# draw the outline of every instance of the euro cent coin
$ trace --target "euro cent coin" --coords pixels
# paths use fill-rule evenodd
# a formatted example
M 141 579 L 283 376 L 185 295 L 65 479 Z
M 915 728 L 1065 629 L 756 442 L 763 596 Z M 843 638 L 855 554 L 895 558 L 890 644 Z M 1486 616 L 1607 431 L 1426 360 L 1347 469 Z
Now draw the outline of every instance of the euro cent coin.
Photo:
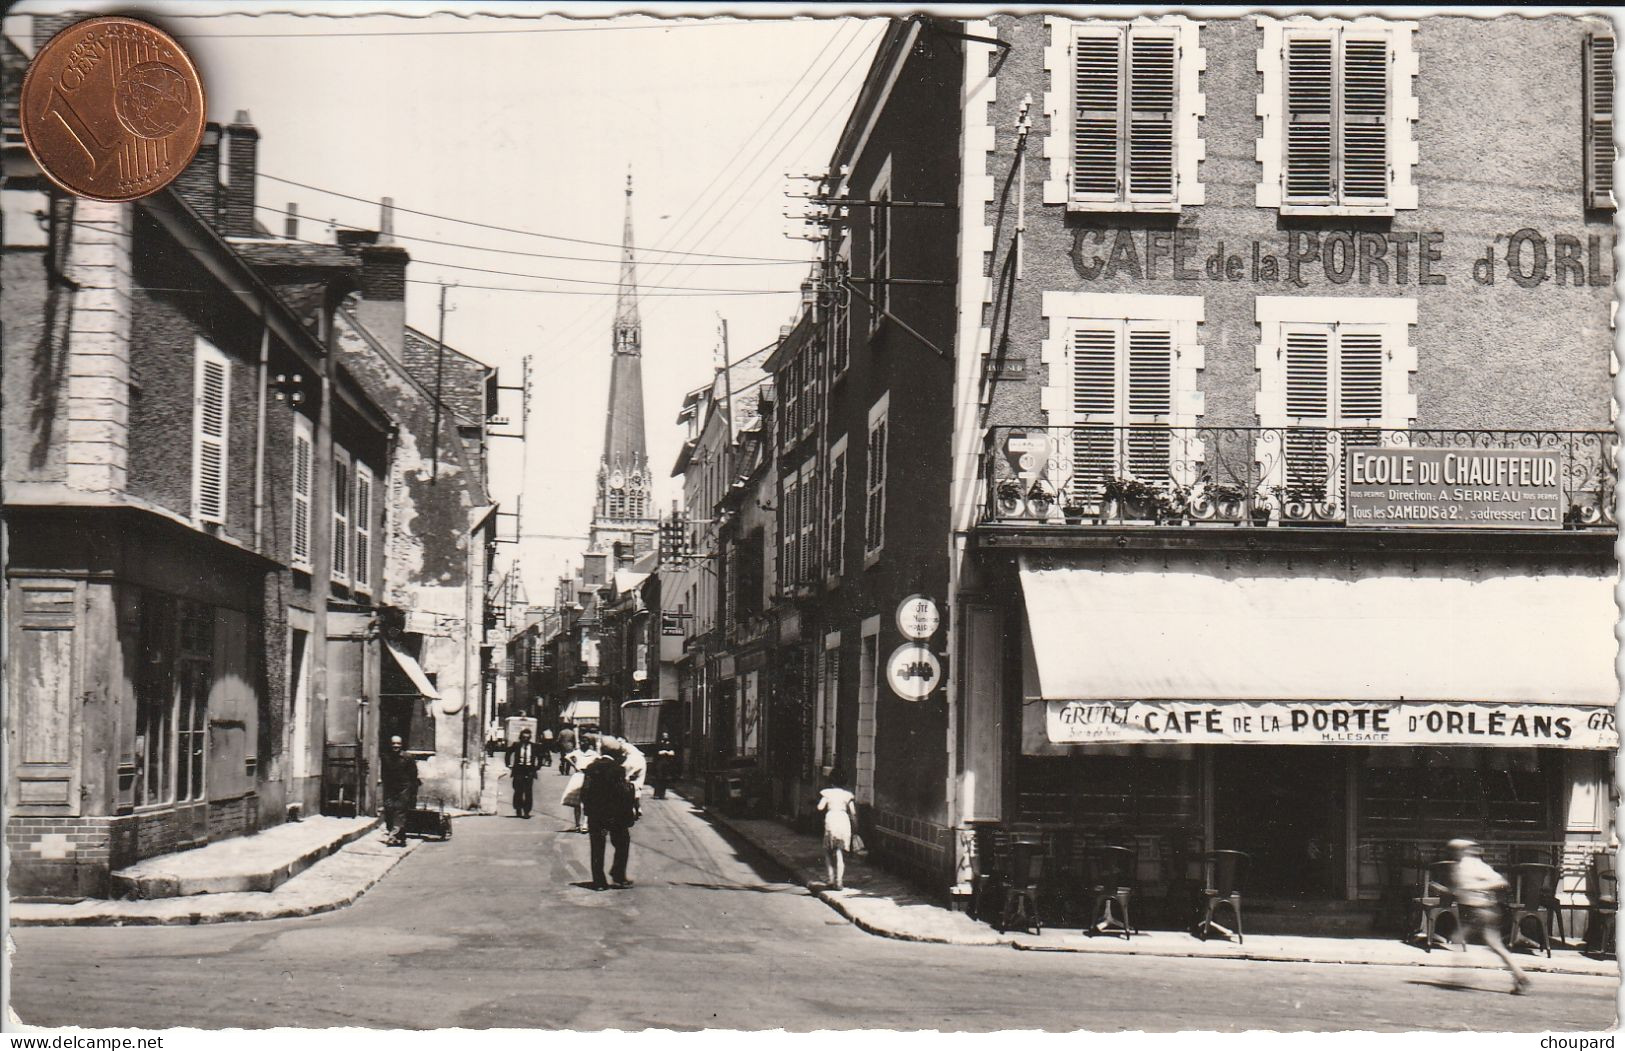
M 206 109 L 202 83 L 194 64 L 175 40 L 150 24 L 123 17 L 95 17 L 73 24 L 53 37 L 34 57 L 22 84 L 20 121 L 27 148 L 43 172 L 61 188 L 76 195 L 101 201 L 129 201 L 155 193 L 177 177 L 195 156 L 204 135 Z

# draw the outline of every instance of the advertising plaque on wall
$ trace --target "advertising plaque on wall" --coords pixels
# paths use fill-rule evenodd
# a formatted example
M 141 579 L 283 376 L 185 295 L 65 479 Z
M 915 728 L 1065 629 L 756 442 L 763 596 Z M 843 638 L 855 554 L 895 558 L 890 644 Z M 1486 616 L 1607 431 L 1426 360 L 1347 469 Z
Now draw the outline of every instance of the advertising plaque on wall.
M 1278 702 L 1060 701 L 1046 701 L 1046 736 L 1054 744 L 1119 743 L 1198 743 L 1327 745 L 1464 745 L 1498 747 L 1552 747 L 1615 751 L 1619 744 L 1613 708 L 1544 703 L 1530 704 L 1417 702 Z
M 1349 449 L 1347 489 L 1347 521 L 1350 526 L 1415 526 L 1520 529 L 1562 529 L 1564 513 L 1559 450 L 1402 448 L 1398 449 Z

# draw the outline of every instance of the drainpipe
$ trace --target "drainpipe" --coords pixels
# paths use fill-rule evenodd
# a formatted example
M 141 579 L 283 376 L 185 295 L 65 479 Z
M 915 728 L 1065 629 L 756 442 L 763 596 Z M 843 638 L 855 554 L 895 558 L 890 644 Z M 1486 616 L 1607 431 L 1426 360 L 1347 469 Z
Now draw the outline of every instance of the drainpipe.
M 298 743 L 307 756 L 315 744 L 315 770 L 305 769 L 307 780 L 314 775 L 317 786 L 316 812 L 320 812 L 320 791 L 325 765 L 327 704 L 328 626 L 328 601 L 331 590 L 332 552 L 332 517 L 333 401 L 336 389 L 334 378 L 335 342 L 333 309 L 329 303 L 319 315 L 319 338 L 323 351 L 321 367 L 320 399 L 313 452 L 311 554 L 312 575 L 310 594 L 312 621 L 310 648 L 306 740 Z
M 269 333 L 268 318 L 262 317 L 262 333 L 258 363 L 257 418 L 255 442 L 254 535 L 254 549 L 261 554 L 265 554 L 263 527 L 265 467 L 265 454 L 267 423 L 267 400 Z M 261 302 L 262 315 L 267 307 Z

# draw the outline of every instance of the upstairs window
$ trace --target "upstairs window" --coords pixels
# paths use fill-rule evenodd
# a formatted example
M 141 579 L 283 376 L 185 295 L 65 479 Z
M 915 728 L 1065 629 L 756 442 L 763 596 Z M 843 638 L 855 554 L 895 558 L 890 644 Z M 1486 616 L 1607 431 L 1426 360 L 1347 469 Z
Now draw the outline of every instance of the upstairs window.
M 886 488 L 888 457 L 888 429 L 889 395 L 883 395 L 869 411 L 865 480 L 865 562 L 866 566 L 878 559 L 885 542 Z
M 1088 501 L 1097 500 L 1108 477 L 1127 475 L 1150 483 L 1170 480 L 1174 366 L 1174 336 L 1171 324 L 1152 322 L 1080 321 L 1072 334 L 1073 392 L 1072 402 L 1073 488 L 1075 495 Z
M 353 573 L 357 591 L 370 591 L 370 570 L 372 563 L 372 548 L 373 476 L 369 467 L 357 461 L 354 470 L 354 502 L 353 506 L 354 534 Z
M 1051 136 L 1045 147 L 1052 167 L 1045 185 L 1045 202 L 1080 210 L 1131 211 L 1177 211 L 1182 205 L 1203 203 L 1196 167 L 1203 154 L 1198 122 L 1205 109 L 1197 78 L 1205 57 L 1198 45 L 1198 26 L 1179 16 L 1124 22 L 1074 22 L 1050 18 L 1052 46 L 1045 52 L 1050 75 Z
M 843 282 L 848 273 L 848 265 L 844 257 L 836 262 L 837 281 L 830 294 L 831 303 L 828 322 L 832 380 L 844 374 L 848 367 L 850 356 L 850 294 Z
M 313 482 L 313 436 L 311 422 L 303 415 L 295 415 L 292 475 L 292 496 L 290 558 L 293 567 L 309 572 L 312 567 L 311 535 Z
M 1264 170 L 1258 194 L 1259 205 L 1279 207 L 1284 214 L 1391 215 L 1396 209 L 1416 207 L 1416 191 L 1409 178 L 1414 149 L 1409 132 L 1417 110 L 1409 89 L 1416 62 L 1410 48 L 1411 23 L 1389 23 L 1375 18 L 1350 21 L 1296 19 L 1283 23 L 1264 18 L 1265 42 L 1259 65 L 1266 72 L 1259 110 L 1265 124 L 1259 154 Z
M 1594 31 L 1586 38 L 1584 57 L 1584 142 L 1586 207 L 1612 210 L 1615 206 L 1613 179 L 1615 152 L 1612 123 L 1614 84 L 1613 67 L 1615 39 L 1611 32 Z
M 875 191 L 875 205 L 871 206 L 871 236 L 870 285 L 873 308 L 871 315 L 871 329 L 878 327 L 882 317 L 889 309 L 889 287 L 891 252 L 892 212 L 890 186 L 883 186 Z
M 846 509 L 846 484 L 847 438 L 843 435 L 831 448 L 829 459 L 829 474 L 826 504 L 828 509 L 827 530 L 827 547 L 825 565 L 828 575 L 832 578 L 837 578 L 844 574 L 844 552 Z
M 800 475 L 800 490 L 801 497 L 798 581 L 805 582 L 814 580 L 817 568 L 816 519 L 818 510 L 817 491 L 815 476 L 816 461 L 810 460 L 802 467 Z
M 793 473 L 784 480 L 782 487 L 780 521 L 782 525 L 780 580 L 781 587 L 788 589 L 799 583 L 800 551 L 800 491 L 798 479 Z
M 343 450 L 335 447 L 333 466 L 333 490 L 332 555 L 331 575 L 334 580 L 348 584 L 350 576 L 350 556 L 351 542 L 350 527 L 353 492 L 350 471 L 350 458 Z
M 193 518 L 200 523 L 225 524 L 229 458 L 230 390 L 231 365 L 229 359 L 210 343 L 200 338 L 196 342 L 192 496 Z

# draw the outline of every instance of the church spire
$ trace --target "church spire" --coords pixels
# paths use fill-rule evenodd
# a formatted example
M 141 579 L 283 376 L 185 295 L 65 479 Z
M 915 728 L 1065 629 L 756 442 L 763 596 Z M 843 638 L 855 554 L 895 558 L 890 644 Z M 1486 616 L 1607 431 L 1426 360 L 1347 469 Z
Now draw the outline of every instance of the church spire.
M 603 458 L 599 470 L 597 501 L 591 531 L 592 546 L 599 547 L 612 541 L 631 542 L 628 551 L 645 549 L 653 540 L 652 479 L 647 456 L 641 371 L 641 323 L 639 315 L 632 219 L 632 183 L 629 171 L 625 190 L 626 202 L 620 275 L 612 334 L 612 361 Z

